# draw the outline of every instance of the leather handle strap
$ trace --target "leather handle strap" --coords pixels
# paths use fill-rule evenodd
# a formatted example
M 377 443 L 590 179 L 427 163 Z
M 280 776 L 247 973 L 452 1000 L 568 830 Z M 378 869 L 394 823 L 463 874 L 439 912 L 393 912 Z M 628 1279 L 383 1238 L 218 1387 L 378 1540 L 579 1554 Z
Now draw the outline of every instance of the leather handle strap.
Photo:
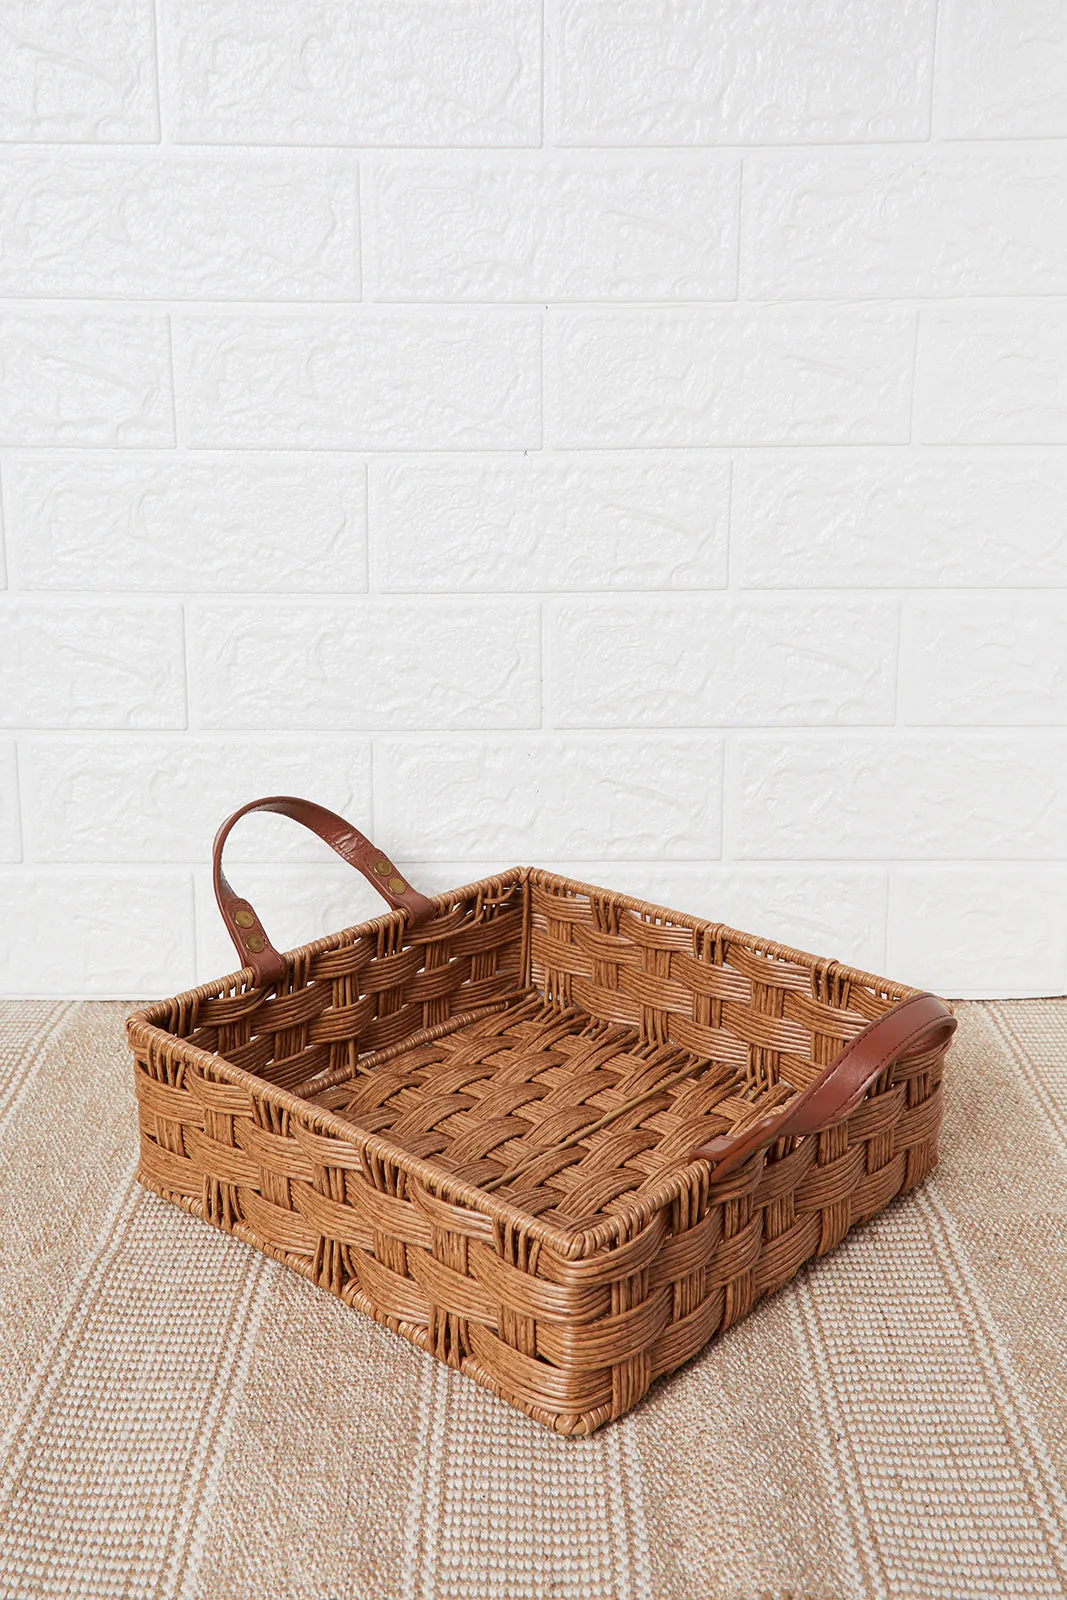
M 957 1028 L 957 1019 L 934 994 L 924 993 L 902 1002 L 862 1029 L 815 1079 L 782 1110 L 755 1121 L 738 1134 L 717 1136 L 692 1152 L 689 1160 L 706 1159 L 714 1163 L 713 1180 L 718 1180 L 744 1162 L 750 1155 L 781 1138 L 810 1134 L 845 1117 L 860 1102 L 872 1084 L 897 1058 L 940 1033 L 946 1041 Z
M 433 913 L 432 902 L 413 888 L 394 866 L 389 857 L 377 849 L 368 838 L 339 815 L 315 803 L 292 796 L 273 796 L 251 801 L 233 813 L 219 828 L 214 839 L 212 862 L 214 892 L 221 914 L 243 965 L 252 969 L 256 985 L 278 982 L 285 973 L 287 965 L 268 938 L 258 916 L 248 901 L 236 895 L 222 868 L 223 847 L 235 823 L 251 812 L 270 812 L 287 816 L 319 836 L 344 860 L 363 874 L 392 908 L 405 910 L 413 927 Z

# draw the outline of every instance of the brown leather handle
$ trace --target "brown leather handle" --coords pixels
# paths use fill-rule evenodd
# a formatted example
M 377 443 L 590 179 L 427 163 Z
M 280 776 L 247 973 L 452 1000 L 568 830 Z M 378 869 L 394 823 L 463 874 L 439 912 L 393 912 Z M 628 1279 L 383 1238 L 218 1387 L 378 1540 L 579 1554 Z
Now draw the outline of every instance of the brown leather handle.
M 815 1079 L 784 1108 L 749 1125 L 739 1134 L 718 1136 L 693 1151 L 690 1160 L 707 1159 L 714 1163 L 713 1178 L 717 1180 L 737 1167 L 753 1153 L 781 1138 L 809 1134 L 846 1116 L 859 1103 L 870 1086 L 893 1061 L 939 1031 L 949 1038 L 957 1027 L 957 1020 L 938 997 L 927 992 L 902 1002 L 862 1029 Z
M 252 812 L 270 812 L 287 816 L 317 834 L 340 856 L 369 880 L 391 907 L 407 910 L 411 925 L 417 925 L 433 912 L 432 902 L 408 884 L 387 856 L 375 848 L 369 839 L 339 815 L 313 802 L 290 796 L 271 796 L 249 802 L 231 815 L 219 828 L 214 840 L 212 864 L 214 892 L 221 914 L 243 965 L 251 967 L 256 985 L 279 982 L 286 970 L 286 962 L 269 941 L 258 916 L 248 901 L 236 895 L 221 868 L 224 845 L 236 821 Z

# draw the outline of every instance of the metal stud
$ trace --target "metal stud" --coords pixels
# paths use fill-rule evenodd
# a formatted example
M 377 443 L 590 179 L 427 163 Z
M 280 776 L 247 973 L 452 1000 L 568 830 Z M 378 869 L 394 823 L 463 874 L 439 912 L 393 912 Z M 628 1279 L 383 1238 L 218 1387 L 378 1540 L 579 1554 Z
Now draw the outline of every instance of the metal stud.
M 252 912 L 248 910 L 242 909 L 234 913 L 234 919 L 237 925 L 244 928 L 250 928 L 254 926 L 255 922 L 255 918 Z
M 246 947 L 252 952 L 256 954 L 261 953 L 265 947 L 265 940 L 262 935 L 255 934 L 248 937 L 245 941 Z
M 385 876 L 395 871 L 389 861 L 382 859 L 373 864 L 375 873 L 381 876 Z
M 406 892 L 407 886 L 402 878 L 394 877 L 389 880 L 388 888 L 395 894 L 402 894 Z

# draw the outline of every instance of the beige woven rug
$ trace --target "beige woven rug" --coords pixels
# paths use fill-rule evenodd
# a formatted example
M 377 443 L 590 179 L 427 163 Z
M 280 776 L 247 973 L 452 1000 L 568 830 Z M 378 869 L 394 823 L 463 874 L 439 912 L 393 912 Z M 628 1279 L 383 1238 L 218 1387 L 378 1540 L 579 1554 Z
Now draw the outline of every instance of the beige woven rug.
M 562 1441 L 242 1244 L 169 1207 L 134 1184 L 134 1112 L 119 1004 L 0 1004 L 0 1329 L 5 1437 L 0 1465 L 0 1594 L 7 1600 L 75 1596 L 90 1600 L 235 1600 L 659 1600 L 956 1600 L 1067 1596 L 1067 1000 L 965 1005 L 950 1068 L 942 1163 L 932 1183 L 852 1237 L 651 1395 L 635 1413 L 589 1440 Z

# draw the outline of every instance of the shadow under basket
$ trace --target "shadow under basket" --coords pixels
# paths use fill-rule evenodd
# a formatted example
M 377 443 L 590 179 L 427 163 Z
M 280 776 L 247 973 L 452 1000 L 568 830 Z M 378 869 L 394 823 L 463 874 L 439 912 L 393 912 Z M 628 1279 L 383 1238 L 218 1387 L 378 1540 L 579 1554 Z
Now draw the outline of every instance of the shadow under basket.
M 141 1131 L 140 1180 L 151 1189 L 275 1257 L 560 1434 L 584 1435 L 631 1409 L 649 1388 L 847 1232 L 923 1179 L 936 1161 L 942 1063 L 956 1019 L 936 997 L 840 964 L 542 870 L 522 867 L 426 900 L 358 830 L 308 801 L 276 796 L 243 808 L 220 829 L 215 851 L 216 894 L 246 966 L 238 973 L 138 1011 L 129 1018 Z M 278 956 L 251 907 L 233 893 L 221 869 L 222 845 L 235 820 L 252 809 L 280 811 L 311 827 L 378 886 L 393 909 L 376 919 Z

